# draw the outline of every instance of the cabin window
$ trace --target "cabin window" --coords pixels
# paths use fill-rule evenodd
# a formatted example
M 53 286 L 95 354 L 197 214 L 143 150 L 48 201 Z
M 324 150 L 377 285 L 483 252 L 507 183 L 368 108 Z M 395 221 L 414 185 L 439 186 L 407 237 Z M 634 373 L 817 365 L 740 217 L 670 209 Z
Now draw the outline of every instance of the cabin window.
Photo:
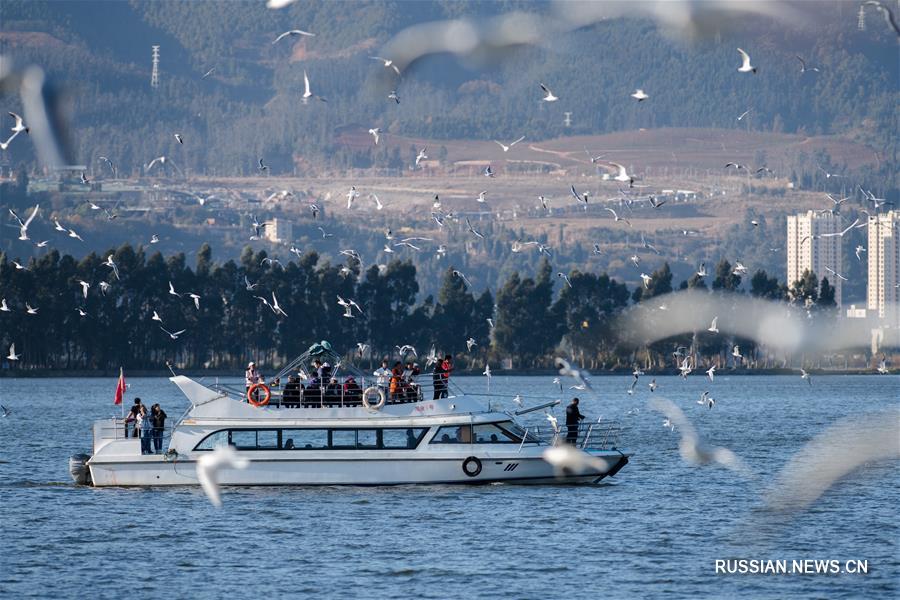
M 322 429 L 286 429 L 282 431 L 282 449 L 287 450 L 324 449 L 328 447 L 328 430 Z
M 195 450 L 212 450 L 218 447 L 227 446 L 229 443 L 229 434 L 228 430 L 220 430 L 207 435 L 195 448 Z
M 374 429 L 361 429 L 357 431 L 357 449 L 376 449 L 379 447 L 378 438 L 379 431 Z
M 471 425 L 459 425 L 457 426 L 445 426 L 440 428 L 431 441 L 432 444 L 438 443 L 443 444 L 468 444 L 472 442 Z
M 331 430 L 331 448 L 336 449 L 355 449 L 356 445 L 356 430 L 334 429 L 336 430 Z
M 278 441 L 278 430 L 259 430 L 257 433 L 257 449 L 264 450 L 277 450 L 279 446 Z
M 231 438 L 230 443 L 235 446 L 238 450 L 257 450 L 257 430 L 231 430 L 230 435 Z
M 484 444 L 490 444 L 513 443 L 517 444 L 521 442 L 521 437 L 518 437 L 494 424 L 473 425 L 473 430 L 475 443 Z
M 386 449 L 413 449 L 417 447 L 427 430 L 427 428 L 408 428 L 404 429 L 384 429 L 382 433 L 383 439 L 383 447 Z

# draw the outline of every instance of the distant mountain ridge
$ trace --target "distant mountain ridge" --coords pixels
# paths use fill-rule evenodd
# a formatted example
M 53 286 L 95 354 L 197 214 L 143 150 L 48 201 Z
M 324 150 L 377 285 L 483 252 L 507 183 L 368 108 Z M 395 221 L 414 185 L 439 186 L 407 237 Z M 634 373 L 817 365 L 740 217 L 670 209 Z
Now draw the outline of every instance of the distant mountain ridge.
M 821 24 L 813 30 L 788 28 L 760 17 L 748 19 L 741 32 L 691 44 L 671 40 L 647 20 L 618 19 L 584 27 L 545 46 L 519 48 L 488 67 L 478 68 L 444 55 L 427 58 L 399 80 L 370 57 L 395 33 L 417 22 L 466 16 L 478 19 L 515 10 L 546 11 L 548 3 L 494 2 L 303 2 L 281 11 L 267 11 L 262 2 L 25 2 L 13 0 L 4 3 L 0 50 L 20 64 L 35 62 L 72 89 L 80 161 L 92 165 L 100 154 L 115 157 L 123 173 L 136 173 L 153 157 L 166 154 L 196 173 L 251 174 L 259 157 L 265 157 L 273 172 L 289 172 L 299 157 L 338 167 L 378 167 L 388 158 L 376 149 L 346 149 L 336 143 L 334 131 L 350 122 L 364 122 L 391 134 L 434 139 L 512 139 L 526 132 L 530 140 L 550 139 L 569 134 L 597 134 L 644 127 L 745 127 L 735 119 L 748 108 L 751 129 L 819 134 L 843 133 L 876 149 L 881 155 L 880 177 L 888 177 L 896 188 L 900 94 L 900 68 L 896 40 L 872 20 L 867 32 L 856 31 L 855 16 L 836 3 L 817 3 L 814 8 Z M 161 44 L 161 88 L 149 87 L 150 43 Z M 747 49 L 760 69 L 758 75 L 738 74 L 738 45 Z M 314 93 L 328 99 L 328 103 L 301 104 L 304 70 L 308 73 Z M 298 27 L 315 32 L 317 37 L 290 38 L 271 44 L 278 32 Z M 10 148 L 13 162 L 30 161 L 30 146 L 20 143 Z M 541 103 L 540 82 L 546 82 L 562 99 L 554 104 Z M 628 96 L 639 86 L 651 96 L 640 105 Z M 821 71 L 801 74 L 797 54 Z M 402 99 L 399 106 L 385 97 L 395 87 Z M 572 129 L 564 128 L 564 112 L 572 112 Z M 172 135 L 180 131 L 186 142 L 182 148 Z

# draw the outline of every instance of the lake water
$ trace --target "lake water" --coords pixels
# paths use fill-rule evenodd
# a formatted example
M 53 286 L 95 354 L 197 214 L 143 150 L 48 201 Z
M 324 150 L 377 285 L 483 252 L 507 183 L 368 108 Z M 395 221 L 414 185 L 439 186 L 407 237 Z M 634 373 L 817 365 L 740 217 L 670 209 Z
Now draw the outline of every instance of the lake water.
M 900 376 L 814 376 L 812 388 L 797 376 L 721 376 L 710 385 L 704 377 L 657 377 L 659 394 L 679 404 L 709 442 L 730 447 L 761 476 L 749 481 L 726 469 L 686 465 L 677 454 L 678 435 L 662 427 L 663 417 L 647 408 L 649 376 L 642 378 L 633 397 L 626 394 L 631 377 L 595 377 L 595 394 L 582 395 L 582 411 L 590 417 L 620 418 L 627 427 L 622 444 L 636 455 L 610 483 L 592 486 L 441 486 L 373 488 L 225 488 L 223 509 L 215 510 L 198 488 L 146 489 L 97 489 L 73 486 L 68 473 L 67 457 L 90 448 L 91 420 L 119 413 L 112 405 L 116 379 L 0 379 L 0 402 L 14 412 L 0 421 L 0 534 L 5 551 L 0 574 L 0 595 L 11 598 L 60 597 L 258 598 L 266 595 L 375 598 L 655 598 L 686 597 L 897 598 L 900 575 L 899 461 L 867 467 L 838 483 L 807 511 L 776 521 L 763 512 L 760 492 L 782 465 L 817 433 L 846 416 L 900 408 Z M 715 559 L 866 559 L 869 574 L 807 575 L 715 574 Z M 188 405 L 167 379 L 129 379 L 128 405 L 136 394 L 148 404 L 159 401 L 173 419 Z M 517 393 L 561 398 L 549 377 L 493 377 L 491 392 L 509 400 Z M 711 411 L 694 402 L 706 388 L 718 401 Z M 483 390 L 485 378 L 458 378 L 464 389 Z

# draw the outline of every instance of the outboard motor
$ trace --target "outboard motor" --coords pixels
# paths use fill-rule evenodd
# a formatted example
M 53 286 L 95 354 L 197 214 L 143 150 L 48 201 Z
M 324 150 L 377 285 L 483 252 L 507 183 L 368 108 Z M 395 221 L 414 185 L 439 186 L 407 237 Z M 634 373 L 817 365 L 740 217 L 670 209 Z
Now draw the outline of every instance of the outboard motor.
M 91 457 L 87 454 L 77 454 L 70 457 L 69 462 L 69 466 L 70 474 L 76 485 L 92 485 L 90 471 L 86 463 Z

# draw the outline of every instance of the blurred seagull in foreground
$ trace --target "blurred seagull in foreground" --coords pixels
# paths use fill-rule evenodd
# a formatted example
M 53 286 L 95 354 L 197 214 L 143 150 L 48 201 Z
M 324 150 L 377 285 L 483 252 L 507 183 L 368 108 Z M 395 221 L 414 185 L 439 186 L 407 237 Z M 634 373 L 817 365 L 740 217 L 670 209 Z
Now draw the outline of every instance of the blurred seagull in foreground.
M 246 469 L 250 462 L 247 458 L 238 455 L 235 449 L 231 446 L 220 446 L 210 453 L 206 453 L 197 460 L 196 469 L 199 483 L 212 504 L 218 508 L 222 505 L 219 486 L 220 472 L 226 469 Z
M 788 511 L 801 510 L 812 504 L 835 483 L 860 468 L 865 468 L 877 462 L 900 458 L 900 412 L 892 410 L 847 419 L 831 426 L 811 440 L 793 456 L 775 478 L 771 487 L 763 494 L 767 508 L 777 511 Z
M 679 443 L 679 451 L 682 458 L 687 462 L 698 465 L 718 464 L 746 476 L 752 476 L 751 472 L 736 454 L 727 448 L 707 445 L 700 437 L 695 429 L 685 416 L 681 409 L 670 401 L 660 397 L 654 397 L 649 402 L 649 406 L 669 419 L 670 424 L 676 426 L 681 433 L 681 439 Z
M 567 476 L 598 472 L 603 473 L 609 469 L 609 465 L 605 460 L 587 453 L 569 444 L 562 444 L 548 448 L 543 452 L 542 457 L 546 462 L 552 465 L 558 476 Z
M 555 363 L 559 370 L 559 374 L 563 376 L 568 376 L 574 378 L 583 388 L 578 389 L 593 389 L 587 379 L 589 375 L 586 371 L 580 370 L 572 367 L 568 361 L 558 357 L 555 359 Z

